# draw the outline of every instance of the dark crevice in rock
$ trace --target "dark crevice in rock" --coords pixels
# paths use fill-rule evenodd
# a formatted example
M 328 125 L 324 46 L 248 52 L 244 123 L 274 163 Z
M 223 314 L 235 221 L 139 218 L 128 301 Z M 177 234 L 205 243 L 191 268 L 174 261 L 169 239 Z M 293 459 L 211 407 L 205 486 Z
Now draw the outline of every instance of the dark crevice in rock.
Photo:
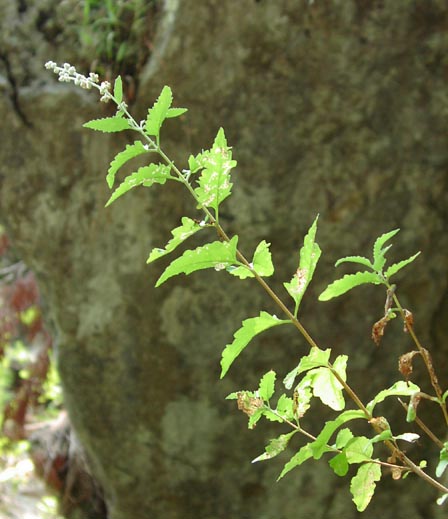
M 6 71 L 6 76 L 11 87 L 10 99 L 15 111 L 17 115 L 24 125 L 30 128 L 34 125 L 30 122 L 21 108 L 19 101 L 18 94 L 18 88 L 17 83 L 14 76 L 12 72 L 12 68 L 8 56 L 5 54 L 0 54 L 0 59 L 3 63 Z

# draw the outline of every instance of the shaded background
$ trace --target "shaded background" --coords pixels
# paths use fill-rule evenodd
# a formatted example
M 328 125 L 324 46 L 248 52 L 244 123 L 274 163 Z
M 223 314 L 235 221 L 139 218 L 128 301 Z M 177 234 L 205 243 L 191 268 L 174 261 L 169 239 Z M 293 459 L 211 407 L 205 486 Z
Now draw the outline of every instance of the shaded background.
M 108 113 L 93 95 L 58 82 L 42 68 L 45 60 L 68 61 L 86 71 L 94 57 L 83 55 L 79 40 L 79 1 L 0 0 L 1 21 L 0 188 L 1 217 L 18 252 L 37 274 L 57 340 L 58 361 L 70 417 L 95 475 L 104 489 L 111 518 L 220 519 L 356 518 L 346 479 L 336 478 L 324 463 L 308 463 L 278 484 L 273 484 L 287 457 L 254 467 L 249 463 L 280 428 L 261 425 L 249 433 L 245 420 L 224 397 L 236 389 L 253 386 L 262 373 L 275 368 L 282 379 L 306 349 L 304 341 L 287 330 L 275 330 L 257 339 L 222 382 L 218 382 L 220 353 L 243 318 L 275 309 L 255 284 L 226 278 L 225 273 L 203 272 L 189 279 L 178 277 L 157 290 L 152 287 L 164 265 L 145 266 L 150 248 L 163 245 L 183 214 L 194 215 L 192 203 L 180 189 L 138 189 L 104 210 L 108 195 L 104 177 L 111 159 L 128 142 L 124 136 L 104 136 L 82 129 L 82 122 Z M 430 344 L 443 382 L 446 371 L 447 303 L 447 113 L 448 8 L 445 1 L 253 1 L 169 1 L 159 2 L 148 31 L 150 56 L 134 69 L 127 83 L 137 120 L 142 118 L 164 84 L 172 86 L 177 106 L 188 106 L 188 117 L 168 123 L 164 133 L 165 149 L 182 168 L 189 153 L 208 147 L 221 124 L 239 162 L 232 197 L 226 204 L 222 220 L 228 232 L 239 234 L 243 252 L 249 254 L 260 239 L 270 241 L 277 270 L 272 283 L 278 290 L 296 268 L 297 249 L 316 214 L 320 213 L 318 241 L 324 253 L 302 310 L 302 319 L 321 346 L 349 354 L 349 379 L 365 400 L 398 379 L 397 357 L 412 347 L 395 322 L 380 349 L 370 341 L 370 327 L 382 315 L 384 292 L 364 287 L 334 303 L 316 303 L 316 296 L 335 276 L 332 266 L 337 258 L 352 253 L 368 254 L 375 236 L 397 227 L 402 229 L 390 255 L 395 261 L 422 249 L 422 257 L 398 278 L 400 299 L 415 312 L 417 330 L 425 344 Z M 413 478 L 391 484 L 388 475 L 363 518 L 444 517 L 431 489 Z M 408 451 L 417 459 L 430 457 L 433 468 L 436 452 L 423 444 Z M 402 417 L 398 404 L 391 403 L 388 413 Z M 428 415 L 438 433 L 439 416 Z M 323 418 L 314 416 L 314 431 Z

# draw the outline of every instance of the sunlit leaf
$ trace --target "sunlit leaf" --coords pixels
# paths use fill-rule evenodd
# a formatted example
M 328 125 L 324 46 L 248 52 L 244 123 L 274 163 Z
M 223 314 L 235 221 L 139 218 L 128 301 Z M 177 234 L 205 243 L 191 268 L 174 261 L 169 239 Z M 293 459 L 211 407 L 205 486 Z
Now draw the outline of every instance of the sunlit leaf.
M 199 203 L 206 207 L 213 208 L 216 212 L 219 206 L 231 193 L 232 184 L 230 180 L 230 170 L 236 166 L 237 162 L 232 159 L 232 154 L 231 150 L 227 145 L 224 130 L 220 128 L 210 151 L 201 155 L 203 159 L 200 167 L 203 168 L 198 182 L 198 186 L 195 190 Z
M 277 482 L 286 475 L 290 471 L 294 468 L 300 465 L 312 457 L 313 454 L 309 444 L 306 444 L 286 463 L 282 471 L 277 479 Z
M 355 437 L 348 442 L 344 449 L 348 463 L 350 464 L 359 463 L 370 460 L 373 453 L 373 446 L 371 441 L 367 438 L 363 436 Z
M 222 369 L 221 374 L 221 378 L 223 378 L 234 361 L 249 343 L 253 337 L 270 328 L 283 324 L 290 323 L 290 320 L 281 320 L 274 316 L 262 311 L 258 317 L 250 318 L 243 321 L 240 329 L 235 332 L 233 342 L 227 345 L 226 346 L 222 354 L 221 365 Z
M 329 460 L 329 464 L 335 473 L 337 475 L 342 477 L 346 475 L 348 471 L 349 465 L 345 453 L 341 452 Z
M 163 184 L 169 179 L 170 173 L 170 168 L 162 164 L 152 164 L 139 168 L 137 171 L 126 177 L 124 181 L 120 185 L 113 193 L 106 204 L 106 208 L 108 206 L 124 194 L 135 187 L 140 186 L 149 187 L 156 183 Z
M 252 263 L 252 267 L 256 272 L 259 275 L 263 277 L 271 276 L 274 272 L 274 266 L 273 266 L 271 253 L 269 249 L 270 244 L 263 240 L 263 241 L 259 243 L 255 251 Z M 241 265 L 229 271 L 229 273 L 242 279 L 255 276 L 245 265 Z
M 410 396 L 421 390 L 418 386 L 411 382 L 402 381 L 398 381 L 389 388 L 381 391 L 368 403 L 366 407 L 369 413 L 373 413 L 374 407 L 379 403 L 383 401 L 387 398 L 391 396 Z
M 376 486 L 376 482 L 381 479 L 381 468 L 379 464 L 371 462 L 362 464 L 359 468 L 356 475 L 351 480 L 350 490 L 353 496 L 353 500 L 358 511 L 361 512 L 365 510 L 372 499 Z
M 312 347 L 309 354 L 301 358 L 301 359 L 297 367 L 287 374 L 283 381 L 284 384 L 287 389 L 291 389 L 296 377 L 301 373 L 317 367 L 326 366 L 328 365 L 331 352 L 329 348 L 325 350 L 322 350 L 317 347 Z
M 165 270 L 158 280 L 155 286 L 157 287 L 172 277 L 182 273 L 187 274 L 203 269 L 214 268 L 217 270 L 222 270 L 236 262 L 236 252 L 238 237 L 234 236 L 229 242 L 216 241 L 206 245 L 197 248 L 193 250 L 187 250 L 178 258 L 173 261 Z
M 269 401 L 273 394 L 274 394 L 276 373 L 272 370 L 264 375 L 260 381 L 259 388 L 258 392 L 260 397 L 261 398 L 266 401 Z
M 380 271 L 383 267 L 385 263 L 385 254 L 390 247 L 390 245 L 384 248 L 383 247 L 384 244 L 399 232 L 400 229 L 395 229 L 378 237 L 374 244 L 373 249 L 373 267 L 375 271 Z
M 337 411 L 343 410 L 345 406 L 345 402 L 343 394 L 343 387 L 332 372 L 327 367 L 320 367 L 310 372 L 313 376 L 313 381 L 312 383 L 314 395 L 319 398 L 324 404 Z M 333 367 L 345 382 L 346 376 L 346 367 L 348 356 L 342 355 L 335 360 Z
M 166 119 L 173 100 L 172 92 L 169 86 L 164 86 L 157 100 L 154 104 L 152 108 L 149 109 L 145 126 L 145 129 L 148 135 L 159 137 L 161 127 L 165 119 Z
M 290 282 L 284 284 L 286 289 L 295 302 L 296 308 L 295 307 L 296 314 L 299 307 L 300 303 L 307 288 L 312 279 L 316 266 L 321 254 L 321 250 L 319 246 L 315 241 L 315 237 L 317 230 L 317 222 L 318 218 L 317 216 L 305 237 L 303 246 L 300 250 L 299 257 L 299 265 L 293 277 Z
M 118 76 L 115 81 L 114 84 L 114 89 L 113 93 L 116 103 L 119 104 L 121 103 L 123 99 L 123 95 L 122 80 L 120 76 Z
M 182 225 L 176 228 L 171 231 L 173 238 L 169 240 L 167 244 L 164 249 L 160 248 L 154 248 L 151 252 L 147 260 L 147 264 L 148 263 L 155 261 L 155 260 L 168 254 L 174 250 L 189 237 L 205 227 L 195 221 L 187 217 L 184 217 L 181 219 Z
M 385 277 L 388 279 L 393 275 L 412 262 L 420 255 L 420 251 L 415 254 L 409 258 L 401 261 L 390 266 L 385 272 Z
M 166 118 L 173 118 L 178 117 L 182 115 L 188 111 L 188 109 L 186 108 L 169 108 L 166 114 Z
M 124 118 L 122 115 L 116 115 L 114 116 L 92 120 L 83 124 L 82 126 L 90 129 L 107 133 L 119 132 L 127 129 L 131 129 L 128 119 Z
M 265 448 L 265 452 L 253 460 L 252 459 L 252 463 L 271 459 L 279 454 L 285 450 L 291 438 L 297 431 L 295 430 L 287 434 L 283 434 L 276 438 L 269 441 L 269 444 Z
M 346 274 L 343 278 L 336 280 L 332 283 L 320 294 L 319 299 L 321 301 L 327 301 L 335 297 L 337 297 L 345 293 L 355 287 L 364 284 L 380 284 L 382 281 L 376 273 L 364 271 L 366 272 L 359 272 L 352 274 Z
M 141 141 L 137 141 L 130 145 L 127 145 L 125 149 L 117 154 L 110 164 L 106 178 L 109 188 L 113 187 L 115 176 L 120 167 L 124 165 L 128 161 L 136 156 L 149 152 L 145 147 Z
M 312 454 L 315 459 L 320 459 L 324 452 L 326 452 L 327 446 L 331 437 L 337 429 L 349 421 L 356 419 L 367 419 L 362 410 L 348 410 L 343 412 L 335 419 L 331 421 L 327 421 L 321 432 L 320 432 L 315 441 L 309 444 L 312 449 Z
M 348 262 L 353 263 L 360 264 L 367 267 L 372 268 L 373 268 L 371 261 L 367 258 L 360 256 L 348 256 L 338 260 L 335 264 L 335 267 L 339 266 L 340 264 Z

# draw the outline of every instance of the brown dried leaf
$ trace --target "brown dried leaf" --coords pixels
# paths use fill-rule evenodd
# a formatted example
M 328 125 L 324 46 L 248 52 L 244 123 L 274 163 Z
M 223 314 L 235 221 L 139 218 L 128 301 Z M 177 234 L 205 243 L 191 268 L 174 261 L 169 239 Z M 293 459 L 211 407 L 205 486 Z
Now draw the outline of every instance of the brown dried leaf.
M 442 392 L 435 372 L 432 360 L 432 358 L 429 352 L 426 348 L 422 348 L 422 356 L 424 356 L 427 365 L 431 380 L 434 386 L 438 388 L 440 392 Z
M 420 353 L 415 350 L 410 352 L 409 352 L 400 356 L 398 364 L 398 368 L 401 374 L 405 377 L 406 381 L 408 380 L 413 371 L 413 367 L 412 362 L 413 357 Z
M 238 396 L 237 401 L 238 409 L 242 411 L 249 416 L 252 416 L 257 410 L 263 406 L 263 399 L 256 397 L 250 397 L 247 393 L 243 392 L 239 392 L 237 396 Z
M 372 328 L 372 339 L 378 347 L 384 334 L 384 330 L 386 326 L 389 321 L 389 317 L 385 315 L 385 316 L 375 323 L 374 324 Z
M 407 333 L 408 333 L 408 329 L 413 327 L 414 323 L 414 318 L 412 312 L 406 309 L 404 309 L 404 326 L 403 331 Z
M 397 480 L 401 479 L 403 469 L 399 467 L 392 467 L 391 470 L 392 479 Z

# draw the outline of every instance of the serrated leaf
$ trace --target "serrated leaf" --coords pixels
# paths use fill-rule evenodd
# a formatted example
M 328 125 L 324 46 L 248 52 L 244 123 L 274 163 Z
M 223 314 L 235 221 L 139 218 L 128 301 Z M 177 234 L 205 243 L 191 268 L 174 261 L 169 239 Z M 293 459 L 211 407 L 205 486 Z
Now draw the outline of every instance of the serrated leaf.
M 120 185 L 113 193 L 106 204 L 106 208 L 117 199 L 127 192 L 135 187 L 142 185 L 142 186 L 149 187 L 153 185 L 154 183 L 163 184 L 169 179 L 170 173 L 170 168 L 162 164 L 152 164 L 139 168 L 137 171 L 126 177 L 124 181 Z
M 373 266 L 374 270 L 379 271 L 382 269 L 385 263 L 385 254 L 390 247 L 390 245 L 385 248 L 382 247 L 386 242 L 398 233 L 400 229 L 395 229 L 378 237 L 374 244 L 373 249 Z
M 283 381 L 284 384 L 287 389 L 291 389 L 295 379 L 300 373 L 307 371 L 314 368 L 328 365 L 329 360 L 331 352 L 329 348 L 325 350 L 322 350 L 317 347 L 311 347 L 309 355 L 302 357 L 297 367 L 287 374 Z
M 335 264 L 335 267 L 338 267 L 340 264 L 348 262 L 351 263 L 355 263 L 360 264 L 369 268 L 373 268 L 371 261 L 367 258 L 360 256 L 348 256 L 338 260 Z
M 159 137 L 161 127 L 167 115 L 173 100 L 172 92 L 169 86 L 164 86 L 158 98 L 151 109 L 149 109 L 145 125 L 145 129 L 148 135 Z
M 120 167 L 124 165 L 128 161 L 133 158 L 137 156 L 148 152 L 141 141 L 135 141 L 132 145 L 127 145 L 125 149 L 117 154 L 110 164 L 106 178 L 109 188 L 113 187 L 115 176 Z
M 313 374 L 313 380 L 312 384 L 313 390 L 313 394 L 321 400 L 324 404 L 337 411 L 343 410 L 345 406 L 345 402 L 343 394 L 343 387 L 332 372 L 327 367 L 322 367 L 311 371 L 309 375 Z M 340 355 L 336 360 L 333 366 L 340 376 L 345 380 L 346 378 L 346 373 L 345 373 L 348 356 Z
M 261 398 L 265 401 L 269 401 L 274 393 L 275 389 L 275 383 L 276 373 L 272 370 L 264 375 L 261 379 L 259 385 L 259 390 L 258 390 L 260 398 Z
M 385 277 L 388 279 L 393 275 L 412 262 L 420 255 L 420 251 L 415 254 L 409 258 L 401 261 L 390 266 L 385 272 Z
M 370 440 L 362 435 L 358 437 L 354 437 L 351 441 L 349 441 L 344 449 L 344 452 L 346 455 L 347 460 L 349 464 L 360 463 L 370 460 L 373 453 L 373 446 Z
M 259 316 L 257 317 L 247 319 L 242 322 L 242 327 L 234 333 L 234 341 L 226 346 L 222 354 L 221 365 L 221 379 L 224 377 L 231 365 L 238 356 L 255 336 L 268 329 L 283 324 L 290 323 L 290 320 L 280 320 L 275 316 L 271 315 L 264 311 L 261 311 Z
M 120 76 L 118 76 L 115 81 L 114 84 L 114 89 L 113 93 L 116 103 L 119 104 L 121 103 L 123 99 L 123 95 L 122 80 Z
M 220 128 L 214 142 L 211 150 L 207 153 L 203 153 L 201 167 L 203 168 L 195 192 L 199 202 L 202 206 L 213 208 L 216 212 L 219 206 L 231 193 L 232 184 L 230 181 L 230 170 L 236 166 L 237 162 L 232 159 L 232 154 L 231 150 L 227 145 L 224 130 Z
M 321 250 L 319 246 L 315 241 L 315 238 L 317 230 L 317 224 L 318 216 L 316 218 L 305 236 L 303 246 L 300 250 L 299 257 L 299 264 L 298 268 L 290 282 L 284 284 L 286 289 L 295 302 L 295 314 L 297 314 L 298 309 L 304 294 L 308 286 L 312 279 L 316 266 L 321 254 Z
M 334 432 L 341 426 L 349 421 L 356 419 L 366 419 L 365 414 L 360 410 L 348 410 L 341 413 L 335 420 L 327 421 L 321 432 L 320 432 L 315 441 L 309 444 L 312 449 L 314 459 L 320 459 L 320 458 L 326 450 L 330 439 Z
M 265 448 L 265 452 L 253 460 L 252 459 L 252 464 L 260 461 L 268 460 L 273 458 L 285 450 L 292 436 L 297 433 L 297 429 L 287 434 L 283 434 L 276 438 L 270 440 L 268 445 Z
M 398 381 L 389 388 L 381 391 L 368 403 L 366 407 L 369 413 L 373 413 L 373 411 L 376 405 L 391 396 L 411 396 L 416 392 L 420 391 L 420 388 L 412 382 Z
M 280 415 L 285 419 L 290 420 L 294 419 L 294 415 L 293 406 L 294 404 L 293 399 L 284 394 L 282 394 L 278 400 L 276 408 L 276 412 Z
M 338 433 L 336 439 L 336 443 L 335 441 L 336 448 L 341 449 L 353 438 L 353 434 L 350 429 L 346 428 L 342 428 Z
M 229 242 L 216 241 L 206 245 L 197 248 L 193 250 L 187 250 L 178 258 L 173 261 L 165 270 L 158 280 L 155 286 L 159 286 L 170 278 L 179 274 L 183 273 L 187 275 L 193 272 L 204 269 L 213 268 L 217 270 L 221 270 L 236 262 L 236 252 L 238 236 L 234 236 Z
M 286 463 L 282 471 L 277 479 L 277 482 L 286 475 L 290 471 L 294 468 L 300 465 L 312 457 L 312 451 L 310 447 L 310 444 L 306 444 Z
M 110 133 L 119 132 L 128 129 L 132 129 L 130 125 L 128 120 L 120 115 L 116 115 L 114 116 L 92 120 L 83 124 L 83 128 L 84 127 L 94 130 L 99 131 L 106 133 Z
M 348 465 L 347 459 L 344 452 L 341 452 L 329 460 L 329 464 L 335 473 L 337 475 L 341 477 L 345 476 L 347 474 L 349 467 L 349 463 Z
M 166 118 L 173 118 L 178 117 L 182 115 L 188 111 L 188 109 L 186 108 L 169 108 L 166 115 Z
M 258 275 L 265 277 L 271 276 L 274 272 L 274 267 L 272 261 L 272 256 L 270 250 L 269 251 L 270 244 L 263 240 L 263 241 L 259 243 L 254 253 L 254 256 L 252 262 L 252 266 Z M 241 265 L 229 271 L 229 273 L 242 279 L 254 277 L 254 275 L 245 265 Z
M 347 292 L 357 286 L 364 284 L 379 284 L 382 282 L 376 273 L 364 271 L 366 272 L 359 272 L 352 274 L 347 274 L 342 278 L 336 280 L 327 287 L 320 295 L 318 299 L 321 301 L 327 301 L 335 297 L 337 297 Z
M 350 490 L 353 496 L 353 501 L 355 504 L 358 511 L 361 512 L 365 510 L 372 499 L 376 486 L 376 482 L 381 479 L 381 468 L 379 464 L 370 462 L 372 463 L 363 463 L 359 468 L 356 475 L 351 480 Z
M 193 220 L 187 217 L 182 217 L 181 221 L 182 225 L 176 228 L 171 231 L 173 238 L 169 240 L 164 249 L 160 248 L 154 248 L 151 252 L 147 260 L 148 264 L 170 253 L 188 238 L 200 230 L 204 228 L 204 226 L 202 226 Z

